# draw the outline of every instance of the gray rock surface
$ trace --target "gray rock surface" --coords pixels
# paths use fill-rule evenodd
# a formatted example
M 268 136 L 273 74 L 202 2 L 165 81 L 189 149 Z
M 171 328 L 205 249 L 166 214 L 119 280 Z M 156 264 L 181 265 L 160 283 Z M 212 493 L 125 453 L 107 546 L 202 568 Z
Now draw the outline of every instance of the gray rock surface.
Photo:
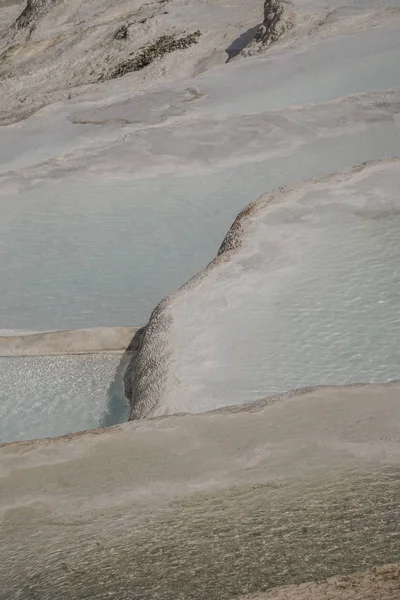
M 338 0 L 326 6 L 325 2 L 302 0 L 266 0 L 263 11 L 259 0 L 230 0 L 222 5 L 217 1 L 164 0 L 145 3 L 141 0 L 98 0 L 88 3 L 72 0 L 65 2 L 58 0 L 3 0 L 0 4 L 0 124 L 12 123 L 26 118 L 44 106 L 73 98 L 101 93 L 110 98 L 123 88 L 145 89 L 157 82 L 169 81 L 198 74 L 244 50 L 244 54 L 258 53 L 278 41 L 289 45 L 310 38 L 318 39 L 334 35 L 349 33 L 400 21 L 399 0 L 384 0 L 379 2 L 357 0 L 346 7 Z M 121 86 L 98 84 L 125 73 L 129 73 L 129 79 Z M 137 70 L 138 64 L 146 65 L 145 69 Z

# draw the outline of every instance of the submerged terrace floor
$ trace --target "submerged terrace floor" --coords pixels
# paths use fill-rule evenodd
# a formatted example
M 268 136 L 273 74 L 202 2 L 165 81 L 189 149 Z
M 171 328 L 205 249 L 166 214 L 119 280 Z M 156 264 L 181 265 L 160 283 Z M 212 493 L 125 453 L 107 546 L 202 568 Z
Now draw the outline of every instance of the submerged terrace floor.
M 124 352 L 135 332 L 135 328 L 98 328 L 94 329 L 46 332 L 46 333 L 0 336 L 0 443 L 36 438 L 53 437 L 73 432 L 115 425 L 128 419 L 128 404 L 123 391 L 122 378 L 130 354 Z

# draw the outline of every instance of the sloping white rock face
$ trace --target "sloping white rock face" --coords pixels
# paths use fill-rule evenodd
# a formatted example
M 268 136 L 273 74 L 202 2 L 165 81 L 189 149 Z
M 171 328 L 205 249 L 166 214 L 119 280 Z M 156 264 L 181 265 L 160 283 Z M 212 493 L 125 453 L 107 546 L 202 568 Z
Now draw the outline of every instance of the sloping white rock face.
M 236 220 L 222 245 L 219 255 L 206 269 L 163 302 L 154 312 L 142 340 L 142 347 L 126 377 L 133 377 L 133 418 L 183 412 L 199 412 L 211 410 L 230 404 L 240 404 L 292 389 L 319 384 L 340 384 L 387 381 L 398 378 L 400 322 L 398 308 L 400 293 L 400 245 L 398 239 L 400 223 L 400 158 L 355 167 L 325 178 L 278 189 L 265 195 L 245 209 Z
M 79 0 L 64 2 L 52 0 L 30 0 L 26 2 L 8 0 L 5 6 L 0 5 L 0 123 L 6 124 L 25 118 L 40 108 L 88 92 L 97 92 L 108 79 L 113 80 L 126 70 L 132 72 L 134 90 L 152 85 L 157 81 L 170 81 L 178 77 L 189 76 L 226 59 L 225 47 L 245 30 L 261 21 L 262 9 L 260 0 L 248 0 L 245 4 L 240 0 L 230 0 L 222 6 L 217 0 L 192 2 L 171 0 L 145 2 L 141 0 L 100 0 L 84 3 Z M 148 56 L 148 49 L 154 46 L 158 50 L 160 38 L 170 36 L 180 39 L 198 30 L 202 35 L 184 52 L 170 52 L 167 45 L 166 52 Z M 130 61 L 140 57 L 149 59 L 148 69 L 126 68 Z M 111 97 L 117 89 L 128 93 L 132 86 L 125 84 L 106 87 L 106 96 Z

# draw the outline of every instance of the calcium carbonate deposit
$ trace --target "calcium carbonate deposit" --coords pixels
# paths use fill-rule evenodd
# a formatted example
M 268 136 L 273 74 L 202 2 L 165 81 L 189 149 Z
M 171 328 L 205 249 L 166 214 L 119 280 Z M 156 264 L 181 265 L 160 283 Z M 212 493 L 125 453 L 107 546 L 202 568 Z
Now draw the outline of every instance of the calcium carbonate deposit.
M 367 164 L 326 178 L 295 185 L 266 195 L 245 210 L 228 233 L 217 260 L 186 286 L 162 303 L 152 316 L 139 355 L 134 358 L 132 376 L 133 405 L 132 417 L 212 410 L 226 405 L 246 403 L 293 389 L 324 384 L 346 384 L 360 382 L 383 382 L 398 378 L 400 321 L 399 312 L 400 284 L 400 246 L 398 240 L 400 213 L 398 186 L 400 175 L 400 159 Z M 147 366 L 155 355 L 157 366 L 149 372 Z
M 261 194 L 292 183 L 301 192 L 305 179 L 321 177 L 364 161 L 397 156 L 400 148 L 400 92 L 398 78 L 400 7 L 399 1 L 335 3 L 295 1 L 291 3 L 266 2 L 263 13 L 259 0 L 243 1 L 152 4 L 98 0 L 92 4 L 29 1 L 0 5 L 0 278 L 2 286 L 0 329 L 37 331 L 125 325 L 145 326 L 157 304 L 211 262 L 238 212 Z M 133 373 L 128 372 L 126 389 L 134 417 L 183 411 L 197 412 L 248 401 L 302 386 L 329 383 L 384 381 L 397 377 L 398 216 L 396 206 L 397 174 L 371 179 L 362 188 L 355 182 L 344 197 L 334 178 L 326 184 L 329 206 L 321 195 L 267 211 L 258 223 L 259 246 L 243 259 L 226 257 L 223 275 L 214 270 L 166 303 L 161 334 L 153 318 Z M 1 360 L 1 439 L 40 437 L 116 423 L 128 415 L 119 369 L 117 398 L 110 408 L 110 393 L 120 360 L 113 356 L 67 357 L 60 347 L 58 358 L 5 356 Z M 374 216 L 358 214 L 354 207 L 365 202 Z
M 400 0 L 0 0 L 0 600 L 311 600 L 400 600 L 400 402 Z

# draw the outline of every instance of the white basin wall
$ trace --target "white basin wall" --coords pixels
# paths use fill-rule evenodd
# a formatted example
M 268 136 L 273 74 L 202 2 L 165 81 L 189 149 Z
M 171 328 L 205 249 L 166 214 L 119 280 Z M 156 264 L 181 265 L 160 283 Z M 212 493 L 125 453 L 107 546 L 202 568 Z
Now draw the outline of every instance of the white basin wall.
M 292 389 L 323 384 L 344 384 L 360 382 L 382 382 L 398 378 L 400 359 L 399 341 L 400 333 L 399 301 L 400 295 L 400 245 L 398 239 L 400 224 L 400 159 L 374 163 L 317 181 L 312 181 L 273 193 L 254 203 L 234 225 L 225 242 L 226 253 L 181 289 L 163 302 L 153 315 L 134 371 L 134 418 L 182 412 L 202 412 L 233 404 L 245 403 Z M 149 361 L 155 366 L 148 372 Z

